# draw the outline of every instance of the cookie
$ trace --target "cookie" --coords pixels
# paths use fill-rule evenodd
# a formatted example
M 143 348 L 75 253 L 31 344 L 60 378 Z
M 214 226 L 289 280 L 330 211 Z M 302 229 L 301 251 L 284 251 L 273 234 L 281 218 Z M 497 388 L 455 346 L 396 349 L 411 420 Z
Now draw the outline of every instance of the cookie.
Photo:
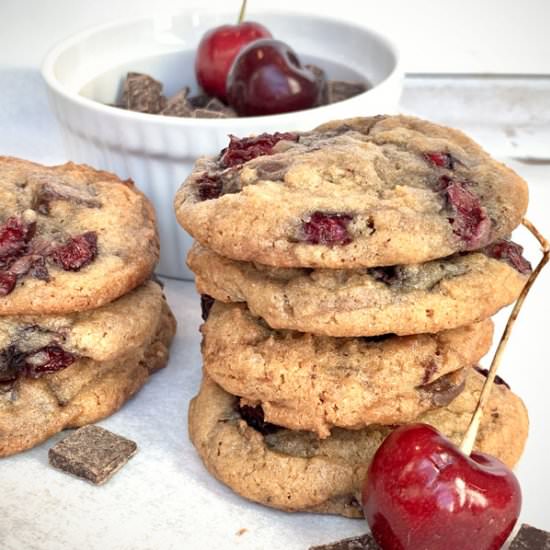
M 333 426 L 355 429 L 371 424 L 396 424 L 412 421 L 423 412 L 437 406 L 446 406 L 464 387 L 463 367 L 474 365 L 490 349 L 494 325 L 490 320 L 437 334 L 425 334 L 403 337 L 394 336 L 366 338 L 334 338 L 289 331 L 274 331 L 241 304 L 223 304 L 216 301 L 201 329 L 203 336 L 202 351 L 204 368 L 208 375 L 227 392 L 244 398 L 241 402 L 248 405 L 261 404 L 266 421 L 291 429 L 315 431 L 320 437 L 328 437 Z
M 62 367 L 61 360 L 72 363 L 80 358 L 87 358 L 99 362 L 111 360 L 142 346 L 149 341 L 156 330 L 164 302 L 161 287 L 155 282 L 149 281 L 122 297 L 97 309 L 65 315 L 25 316 L 8 316 L 0 317 L 0 383 L 12 380 L 21 372 L 47 372 L 57 366 Z
M 530 266 L 520 254 L 521 247 L 507 241 L 500 241 L 480 252 L 462 253 L 443 259 L 420 264 L 347 270 L 272 268 L 254 263 L 231 260 L 195 243 L 188 256 L 188 265 L 196 275 L 196 285 L 199 292 L 224 302 L 246 302 L 252 313 L 263 318 L 272 328 L 294 330 L 329 336 L 373 336 L 391 333 L 402 335 L 422 333 L 434 333 L 474 323 L 487 318 L 516 299 L 528 278 Z
M 11 455 L 30 448 L 44 441 L 54 434 L 68 428 L 73 428 L 93 423 L 115 412 L 135 393 L 144 385 L 150 375 L 167 364 L 170 344 L 175 332 L 175 321 L 169 308 L 164 304 L 157 320 L 157 326 L 148 339 L 142 346 L 120 357 L 102 362 L 82 358 L 63 369 L 37 378 L 20 377 L 8 388 L 0 388 L 0 457 Z
M 181 225 L 200 243 L 229 258 L 280 267 L 351 268 L 421 263 L 458 252 L 478 249 L 509 234 L 520 222 L 526 210 L 528 199 L 527 185 L 517 174 L 491 157 L 463 133 L 415 118 L 402 116 L 381 116 L 336 121 L 304 133 L 263 134 L 256 137 L 238 139 L 234 137 L 218 157 L 201 158 L 175 198 L 176 215 Z
M 205 375 L 199 394 L 191 402 L 189 413 L 189 434 L 208 471 L 243 497 L 281 510 L 334 513 L 352 517 L 362 517 L 358 499 L 369 462 L 378 447 L 392 428 L 373 426 L 355 431 L 335 428 L 329 438 L 319 439 L 312 433 L 287 430 L 269 426 L 261 432 L 247 424 L 238 408 L 238 399 L 224 391 Z M 494 386 L 481 424 L 476 446 L 478 450 L 494 455 L 511 467 L 519 460 L 526 440 L 528 428 L 527 412 L 521 400 L 503 384 Z M 470 420 L 486 377 L 472 369 L 468 376 L 465 390 L 445 408 L 433 410 L 420 416 L 417 421 L 433 425 L 456 443 L 460 442 Z
M 122 181 L 112 174 L 95 170 L 87 166 L 70 163 L 61 166 L 47 167 L 14 158 L 0 157 L 0 315 L 58 314 L 97 308 L 127 293 L 150 277 L 159 255 L 159 244 L 152 205 L 134 186 L 130 180 Z

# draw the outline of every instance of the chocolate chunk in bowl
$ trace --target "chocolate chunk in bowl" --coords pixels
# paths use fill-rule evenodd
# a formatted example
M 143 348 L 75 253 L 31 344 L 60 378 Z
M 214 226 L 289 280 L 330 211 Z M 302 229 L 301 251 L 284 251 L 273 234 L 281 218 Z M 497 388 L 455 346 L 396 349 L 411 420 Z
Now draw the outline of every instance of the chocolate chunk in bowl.
M 77 430 L 54 446 L 49 451 L 49 461 L 51 465 L 58 469 L 86 480 L 97 485 L 103 484 L 111 478 L 137 451 L 136 443 L 102 428 L 98 426 L 88 425 Z
M 550 533 L 533 527 L 527 524 L 522 524 L 517 536 L 513 540 L 508 550 L 550 550 Z
M 324 545 L 313 546 L 308 550 L 380 550 L 379 546 L 370 534 L 365 534 L 360 536 L 348 538 Z

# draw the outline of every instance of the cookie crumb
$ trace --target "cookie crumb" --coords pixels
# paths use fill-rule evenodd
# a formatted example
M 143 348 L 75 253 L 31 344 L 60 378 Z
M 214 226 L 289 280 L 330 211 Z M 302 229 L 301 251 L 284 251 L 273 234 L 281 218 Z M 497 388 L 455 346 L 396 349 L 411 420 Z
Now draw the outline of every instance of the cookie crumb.
M 247 532 L 249 530 L 245 528 L 241 528 L 236 532 L 236 536 L 241 536 Z

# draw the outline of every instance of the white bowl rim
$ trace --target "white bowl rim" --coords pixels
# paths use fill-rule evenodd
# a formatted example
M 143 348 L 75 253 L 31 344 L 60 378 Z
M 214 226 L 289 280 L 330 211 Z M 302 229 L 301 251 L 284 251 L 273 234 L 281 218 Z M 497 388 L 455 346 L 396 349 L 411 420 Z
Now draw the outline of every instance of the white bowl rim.
M 129 18 L 121 18 L 90 27 L 72 35 L 54 45 L 47 53 L 42 64 L 41 71 L 43 77 L 49 87 L 67 100 L 87 109 L 123 120 L 153 123 L 166 127 L 219 128 L 235 129 L 240 127 L 261 126 L 262 124 L 290 122 L 292 118 L 303 113 L 321 114 L 327 112 L 325 119 L 330 120 L 330 111 L 334 104 L 316 107 L 309 109 L 287 113 L 247 117 L 211 118 L 200 118 L 165 116 L 147 113 L 141 113 L 103 104 L 73 92 L 69 92 L 55 76 L 54 67 L 59 56 L 68 49 L 92 35 L 108 30 L 154 19 L 163 16 L 153 15 L 145 16 L 141 15 Z M 380 82 L 363 93 L 337 103 L 361 102 L 363 97 L 386 86 L 390 81 L 401 78 L 402 72 L 399 50 L 395 43 L 383 34 L 365 25 L 356 23 L 341 17 L 314 15 L 300 11 L 290 11 L 261 8 L 251 11 L 251 15 L 271 15 L 278 16 L 287 15 L 291 17 L 313 19 L 319 21 L 338 23 L 368 33 L 381 43 L 393 56 L 394 66 L 387 76 Z M 174 17 L 198 14 L 210 14 L 211 10 L 200 7 L 187 11 L 168 13 L 164 16 Z

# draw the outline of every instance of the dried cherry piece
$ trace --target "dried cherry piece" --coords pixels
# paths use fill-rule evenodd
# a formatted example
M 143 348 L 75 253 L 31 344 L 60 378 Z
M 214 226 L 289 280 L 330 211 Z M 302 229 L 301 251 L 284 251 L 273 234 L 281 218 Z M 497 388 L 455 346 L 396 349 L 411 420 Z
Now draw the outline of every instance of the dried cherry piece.
M 435 166 L 447 169 L 453 169 L 454 167 L 455 159 L 451 154 L 442 152 L 426 152 L 423 156 L 428 162 Z
M 343 245 L 349 244 L 352 240 L 347 228 L 349 223 L 354 219 L 350 214 L 334 213 L 330 213 L 315 211 L 307 221 L 303 221 L 302 226 L 303 240 L 311 244 L 334 245 L 334 244 Z
M 489 256 L 496 259 L 505 261 L 522 274 L 527 275 L 531 273 L 532 269 L 530 262 L 523 257 L 523 247 L 520 245 L 511 241 L 501 239 L 485 247 L 484 252 Z
M 199 198 L 203 201 L 218 198 L 222 193 L 222 183 L 219 177 L 209 175 L 205 173 L 197 179 L 197 181 Z
M 12 292 L 15 287 L 17 281 L 17 277 L 13 274 L 8 272 L 0 272 L 0 297 L 6 296 Z
M 271 423 L 265 422 L 263 410 L 261 406 L 253 406 L 243 405 L 238 408 L 241 416 L 250 427 L 265 435 L 276 432 L 279 428 L 279 427 Z
M 51 254 L 52 260 L 66 271 L 78 271 L 92 262 L 95 258 L 97 254 L 97 234 L 94 232 L 88 232 L 72 238 L 65 244 L 57 247 Z
M 0 228 L 0 265 L 5 264 L 23 254 L 28 243 L 34 235 L 36 227 L 36 222 L 26 223 L 19 217 L 10 217 Z
M 31 378 L 38 378 L 46 374 L 56 372 L 69 366 L 77 359 L 74 355 L 64 350 L 58 345 L 53 344 L 44 347 L 33 353 L 26 356 L 24 370 L 25 375 Z
M 481 204 L 479 199 L 467 188 L 468 182 L 454 180 L 446 176 L 442 176 L 439 181 L 440 191 L 444 194 L 449 205 L 456 214 L 448 219 L 453 228 L 453 232 L 463 240 L 466 246 L 465 250 L 473 250 L 478 248 L 486 242 L 490 238 L 491 222 L 485 209 Z
M 273 147 L 279 142 L 284 140 L 297 142 L 298 138 L 297 134 L 285 132 L 285 133 L 277 132 L 273 134 L 263 133 L 254 137 L 248 137 L 240 139 L 233 135 L 230 135 L 230 142 L 227 148 L 222 150 L 220 160 L 221 164 L 224 168 L 237 166 L 255 158 L 261 156 L 273 154 Z

